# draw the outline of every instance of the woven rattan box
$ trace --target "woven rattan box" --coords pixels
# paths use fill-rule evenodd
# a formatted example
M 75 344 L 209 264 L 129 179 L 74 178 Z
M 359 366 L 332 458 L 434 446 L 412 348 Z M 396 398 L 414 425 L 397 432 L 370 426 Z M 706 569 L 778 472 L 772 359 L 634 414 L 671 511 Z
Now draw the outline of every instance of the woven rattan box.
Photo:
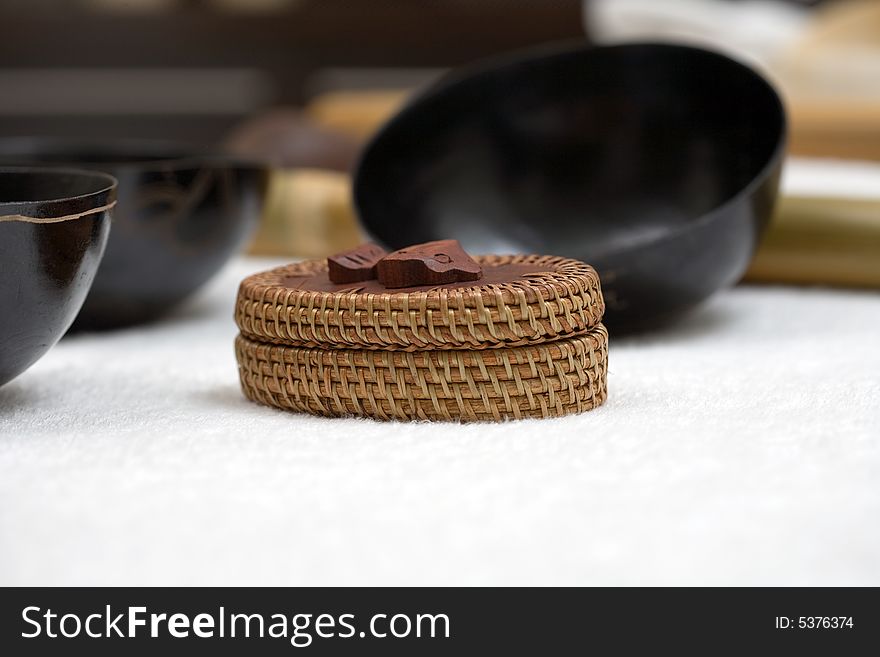
M 477 280 L 429 285 L 407 285 L 390 289 L 374 279 L 334 284 L 325 261 L 306 261 L 255 274 L 241 282 L 234 316 L 240 331 L 235 347 L 243 392 L 252 401 L 283 409 L 328 416 L 364 416 L 378 419 L 480 421 L 559 416 L 593 409 L 606 399 L 608 334 L 601 322 L 604 306 L 598 275 L 592 267 L 576 260 L 546 256 L 477 256 L 481 277 Z

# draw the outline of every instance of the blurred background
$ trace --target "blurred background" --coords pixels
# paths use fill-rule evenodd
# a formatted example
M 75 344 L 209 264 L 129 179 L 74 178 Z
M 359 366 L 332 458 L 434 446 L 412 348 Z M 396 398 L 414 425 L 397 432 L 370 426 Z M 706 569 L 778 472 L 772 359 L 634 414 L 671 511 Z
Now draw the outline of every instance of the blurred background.
M 0 136 L 37 135 L 158 138 L 204 145 L 270 161 L 275 168 L 261 230 L 250 250 L 267 255 L 320 256 L 354 245 L 362 239 L 351 204 L 349 173 L 365 141 L 409 96 L 451 68 L 494 54 L 555 40 L 587 39 L 600 44 L 644 40 L 682 41 L 720 49 L 759 68 L 782 89 L 791 118 L 789 161 L 776 221 L 748 276 L 753 280 L 880 286 L 880 37 L 880 1 L 867 0 L 550 0 L 541 3 L 517 0 L 5 0 L 0 6 L 4 37 L 0 43 Z
M 582 35 L 580 1 L 526 2 L 497 0 L 6 0 L 0 6 L 0 17 L 9 34 L 0 46 L 2 96 L 0 108 L 4 133 L 158 137 L 210 143 L 223 138 L 238 122 L 277 106 L 306 108 L 333 92 L 408 89 L 430 79 L 442 70 L 494 53 L 539 42 Z

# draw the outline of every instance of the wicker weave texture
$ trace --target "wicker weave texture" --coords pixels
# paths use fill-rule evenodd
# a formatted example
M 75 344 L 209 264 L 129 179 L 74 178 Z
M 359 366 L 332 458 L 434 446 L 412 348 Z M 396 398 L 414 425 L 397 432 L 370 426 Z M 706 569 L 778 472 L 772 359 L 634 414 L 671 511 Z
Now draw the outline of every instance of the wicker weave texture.
M 546 343 L 517 347 L 486 350 L 432 350 L 416 352 L 364 350 L 334 350 L 280 346 L 255 342 L 239 334 L 236 340 L 236 353 L 243 392 L 251 400 L 268 406 L 326 416 L 360 415 L 381 419 L 413 420 L 494 421 L 516 418 L 547 418 L 585 411 L 600 405 L 606 399 L 608 335 L 604 326 L 600 324 L 582 335 Z
M 605 306 L 597 273 L 592 267 L 576 260 L 550 256 L 477 256 L 484 268 L 503 264 L 534 265 L 534 272 L 510 283 L 476 285 L 469 287 L 439 287 L 422 291 L 369 294 L 357 291 L 355 283 L 352 291 L 321 292 L 292 288 L 283 284 L 284 279 L 326 271 L 325 261 L 307 261 L 257 274 L 244 280 L 239 290 L 235 318 L 241 333 L 255 341 L 306 347 L 381 349 L 408 351 L 431 349 L 479 349 L 520 346 L 583 334 L 601 321 Z

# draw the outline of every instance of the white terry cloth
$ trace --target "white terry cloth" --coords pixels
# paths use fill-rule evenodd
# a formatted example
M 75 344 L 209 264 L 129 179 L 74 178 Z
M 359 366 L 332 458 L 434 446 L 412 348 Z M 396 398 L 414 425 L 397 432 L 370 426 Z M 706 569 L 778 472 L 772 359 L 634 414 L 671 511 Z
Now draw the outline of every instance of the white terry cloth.
M 320 419 L 252 405 L 240 393 L 234 359 L 232 307 L 239 279 L 270 264 L 242 258 L 229 267 L 201 296 L 164 323 L 119 332 L 66 338 L 30 370 L 0 390 L 0 584 L 221 585 L 439 584 L 794 584 L 880 584 L 880 294 L 771 287 L 742 287 L 721 293 L 679 325 L 645 337 L 611 340 L 609 401 L 597 411 L 562 419 L 467 425 Z

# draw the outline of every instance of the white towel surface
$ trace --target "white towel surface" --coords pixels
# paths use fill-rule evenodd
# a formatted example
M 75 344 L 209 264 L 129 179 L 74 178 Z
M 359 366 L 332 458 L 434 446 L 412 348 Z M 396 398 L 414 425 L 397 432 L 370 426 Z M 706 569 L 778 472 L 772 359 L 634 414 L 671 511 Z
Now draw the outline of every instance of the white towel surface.
M 721 293 L 679 325 L 642 338 L 611 339 L 609 401 L 597 411 L 555 420 L 473 425 L 381 423 L 365 420 L 329 420 L 286 413 L 250 404 L 240 394 L 232 348 L 234 295 L 240 278 L 273 263 L 243 259 L 234 263 L 200 296 L 164 323 L 115 333 L 69 336 L 30 370 L 0 390 L 0 584 L 249 584 L 254 585 L 423 584 L 865 584 L 880 585 L 880 295 L 875 293 L 747 286 Z

